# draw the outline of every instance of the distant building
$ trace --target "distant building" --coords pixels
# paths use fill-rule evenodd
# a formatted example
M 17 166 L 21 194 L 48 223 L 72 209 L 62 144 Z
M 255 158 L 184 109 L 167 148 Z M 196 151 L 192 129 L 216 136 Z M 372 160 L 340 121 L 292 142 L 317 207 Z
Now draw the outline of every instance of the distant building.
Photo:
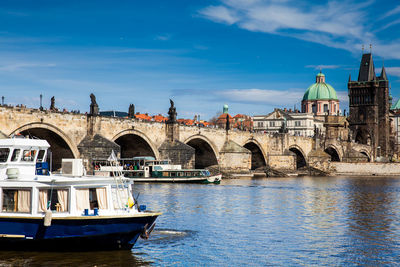
M 226 103 L 223 107 L 223 113 L 217 118 L 216 125 L 219 128 L 226 128 L 227 118 L 228 117 L 229 119 L 230 127 L 232 127 L 234 123 L 234 119 L 233 118 L 228 112 L 228 106 Z
M 313 136 L 316 127 L 320 133 L 324 133 L 324 120 L 317 117 L 313 114 L 307 113 L 294 112 L 280 109 L 275 109 L 274 111 L 266 115 L 257 115 L 252 117 L 253 121 L 253 127 L 255 131 L 269 133 L 269 134 L 278 133 L 284 123 L 286 123 L 286 127 L 289 134 L 297 136 Z
M 308 87 L 303 97 L 302 104 L 302 113 L 313 113 L 314 115 L 321 116 L 329 114 L 331 115 L 335 115 L 339 113 L 339 101 L 335 89 L 330 85 L 325 82 L 325 75 L 321 72 L 316 75 L 316 83 L 315 83 Z
M 217 118 L 216 123 L 215 123 L 218 128 L 226 128 L 227 116 L 229 119 L 229 124 L 231 129 L 250 130 L 252 130 L 253 125 L 252 121 L 252 117 L 247 115 L 242 114 L 238 114 L 232 117 L 228 112 L 228 106 L 226 103 L 223 107 L 223 113 Z
M 391 121 L 394 138 L 394 151 L 396 154 L 397 158 L 399 158 L 400 146 L 400 99 L 391 107 L 390 114 L 390 121 Z
M 152 117 L 147 114 L 148 113 L 142 114 L 138 112 L 135 114 L 135 118 L 140 120 L 147 121 L 151 121 L 152 119 Z

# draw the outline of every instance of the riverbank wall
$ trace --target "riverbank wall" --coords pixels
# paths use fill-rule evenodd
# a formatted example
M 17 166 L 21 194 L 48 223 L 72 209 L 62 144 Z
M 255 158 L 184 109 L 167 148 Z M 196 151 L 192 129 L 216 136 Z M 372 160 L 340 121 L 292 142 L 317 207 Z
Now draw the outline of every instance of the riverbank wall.
M 344 175 L 365 176 L 381 176 L 400 175 L 400 163 L 353 163 L 335 162 L 331 162 L 330 167 L 330 175 Z

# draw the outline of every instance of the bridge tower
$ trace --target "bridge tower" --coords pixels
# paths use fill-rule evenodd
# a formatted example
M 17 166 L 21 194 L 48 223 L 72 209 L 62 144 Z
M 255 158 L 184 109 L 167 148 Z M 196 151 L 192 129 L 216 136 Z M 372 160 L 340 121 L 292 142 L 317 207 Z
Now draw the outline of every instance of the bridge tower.
M 352 132 L 354 141 L 358 143 L 371 145 L 374 158 L 381 156 L 388 157 L 392 152 L 389 143 L 390 138 L 389 103 L 389 82 L 387 78 L 385 68 L 382 66 L 381 75 L 377 77 L 375 71 L 372 55 L 371 53 L 365 53 L 362 57 L 357 81 L 352 81 L 350 76 L 348 83 L 349 104 L 350 108 L 349 119 L 349 126 Z

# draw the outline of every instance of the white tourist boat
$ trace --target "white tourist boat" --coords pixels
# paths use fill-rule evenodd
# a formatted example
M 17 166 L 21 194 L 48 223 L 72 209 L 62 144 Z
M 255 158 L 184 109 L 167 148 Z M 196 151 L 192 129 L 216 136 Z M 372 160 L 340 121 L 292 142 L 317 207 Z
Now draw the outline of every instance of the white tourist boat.
M 154 227 L 156 219 L 161 213 L 141 211 L 137 204 L 132 196 L 132 180 L 118 175 L 114 177 L 85 176 L 81 160 L 63 160 L 63 174 L 54 175 L 49 172 L 45 160 L 49 144 L 44 140 L 20 138 L 11 139 L 0 139 L 0 197 L 1 201 L 0 220 L 0 249 L 15 250 L 83 250 L 130 249 L 135 243 L 139 236 L 146 238 Z

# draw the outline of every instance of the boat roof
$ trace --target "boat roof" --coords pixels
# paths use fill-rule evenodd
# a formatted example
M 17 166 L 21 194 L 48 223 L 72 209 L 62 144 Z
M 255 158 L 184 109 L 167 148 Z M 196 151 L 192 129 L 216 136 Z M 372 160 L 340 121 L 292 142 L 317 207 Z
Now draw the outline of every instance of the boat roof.
M 38 139 L 20 138 L 9 138 L 5 139 L 0 139 L 0 147 L 36 147 L 45 149 L 50 147 L 49 143 L 45 140 Z
M 138 157 L 134 157 L 131 159 L 136 160 L 155 160 L 155 158 L 150 156 L 140 156 Z

